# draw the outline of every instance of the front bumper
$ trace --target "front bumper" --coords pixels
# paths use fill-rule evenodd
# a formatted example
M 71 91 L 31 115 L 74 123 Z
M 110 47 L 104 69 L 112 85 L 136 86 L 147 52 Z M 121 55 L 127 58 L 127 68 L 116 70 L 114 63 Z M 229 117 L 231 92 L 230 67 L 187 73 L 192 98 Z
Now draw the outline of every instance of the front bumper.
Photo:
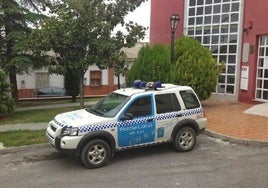
M 69 153 L 76 153 L 75 150 L 77 150 L 78 143 L 79 143 L 82 137 L 83 136 L 69 136 L 61 135 L 62 127 L 58 126 L 58 125 L 53 123 L 53 121 L 49 123 L 46 131 L 46 135 L 48 142 L 58 150 L 62 152 Z
M 79 150 L 76 149 L 78 148 L 72 149 L 65 149 L 61 147 L 62 139 L 64 137 L 60 136 L 57 136 L 55 140 L 55 145 L 54 147 L 59 151 L 62 153 L 69 154 L 67 155 L 79 156 Z

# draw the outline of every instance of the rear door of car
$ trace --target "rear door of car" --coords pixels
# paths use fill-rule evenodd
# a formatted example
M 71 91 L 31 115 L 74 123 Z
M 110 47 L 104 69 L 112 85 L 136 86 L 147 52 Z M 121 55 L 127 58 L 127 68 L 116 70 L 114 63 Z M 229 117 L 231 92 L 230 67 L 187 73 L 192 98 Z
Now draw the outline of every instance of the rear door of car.
M 155 95 L 156 115 L 155 119 L 156 119 L 156 136 L 155 140 L 158 142 L 164 141 L 168 141 L 170 138 L 170 136 L 174 127 L 180 120 L 182 116 L 182 113 L 180 104 L 175 93 L 166 93 L 164 94 L 157 94 Z

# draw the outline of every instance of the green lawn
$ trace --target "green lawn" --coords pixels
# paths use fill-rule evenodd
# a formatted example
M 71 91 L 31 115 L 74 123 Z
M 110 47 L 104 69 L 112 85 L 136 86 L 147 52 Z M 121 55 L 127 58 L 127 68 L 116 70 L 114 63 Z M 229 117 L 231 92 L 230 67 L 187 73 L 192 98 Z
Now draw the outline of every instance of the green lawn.
M 29 100 L 19 101 L 19 103 L 15 106 L 19 107 L 23 107 L 36 106 L 40 106 L 50 104 L 59 104 L 74 103 L 70 100 L 72 99 L 53 99 L 49 98 L 51 99 L 41 99 L 43 100 L 39 99 Z M 100 97 L 93 97 L 95 98 L 91 97 L 93 98 L 85 98 L 84 101 L 87 102 L 97 101 L 102 98 Z M 79 103 L 79 99 L 77 99 L 76 102 Z
M 47 122 L 53 119 L 57 114 L 69 111 L 80 109 L 78 104 L 76 107 L 65 107 L 49 109 L 36 110 L 26 111 L 19 111 L 15 112 L 12 114 L 5 117 L 0 117 L 0 126 L 4 124 L 13 124 L 24 123 L 35 122 L 33 123 L 40 122 Z M 49 104 L 61 104 L 72 103 L 70 99 L 60 99 L 56 100 L 48 99 L 46 100 L 40 100 L 24 101 L 20 101 L 17 107 L 18 107 L 41 106 Z M 101 98 L 85 98 L 85 102 L 96 102 Z M 79 102 L 79 100 L 76 101 Z
M 4 124 L 13 124 L 24 123 L 35 122 L 33 123 L 40 122 L 47 122 L 53 119 L 54 119 L 55 115 L 65 112 L 79 109 L 79 107 L 66 107 L 64 108 L 47 109 L 41 110 L 23 111 L 15 112 L 11 115 L 4 117 L 3 116 L 0 120 L 0 126 Z
M 0 133 L 0 142 L 2 142 L 5 148 L 6 147 L 14 147 L 26 145 L 38 144 L 43 143 L 47 143 L 47 140 L 45 134 L 45 130 L 29 131 L 31 130 L 21 130 L 19 131 L 1 132 Z

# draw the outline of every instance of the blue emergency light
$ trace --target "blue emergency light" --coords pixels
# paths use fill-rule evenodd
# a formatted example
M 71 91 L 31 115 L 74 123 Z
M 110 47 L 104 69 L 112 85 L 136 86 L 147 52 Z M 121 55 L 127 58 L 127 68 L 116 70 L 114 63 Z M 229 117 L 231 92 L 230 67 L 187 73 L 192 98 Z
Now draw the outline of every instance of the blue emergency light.
M 139 88 L 141 81 L 142 80 L 135 80 L 133 84 L 134 89 L 135 88 Z
M 141 88 L 150 89 L 154 89 L 156 90 L 158 88 L 162 88 L 162 86 L 161 82 L 147 82 L 149 83 L 139 80 L 135 80 L 133 84 L 133 87 L 136 88 Z
M 162 86 L 161 82 L 154 82 L 153 87 L 156 88 L 162 88 Z

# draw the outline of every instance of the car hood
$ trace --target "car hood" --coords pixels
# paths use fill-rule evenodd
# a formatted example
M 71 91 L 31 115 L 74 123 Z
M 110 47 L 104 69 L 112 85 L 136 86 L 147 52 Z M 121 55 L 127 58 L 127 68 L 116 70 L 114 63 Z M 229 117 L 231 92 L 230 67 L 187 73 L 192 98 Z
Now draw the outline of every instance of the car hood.
M 107 118 L 99 116 L 97 116 L 83 109 L 80 110 L 72 111 L 60 114 L 55 117 L 55 120 L 57 124 L 63 127 L 65 126 L 72 127 L 77 127 L 93 125 L 113 120 L 111 118 Z

